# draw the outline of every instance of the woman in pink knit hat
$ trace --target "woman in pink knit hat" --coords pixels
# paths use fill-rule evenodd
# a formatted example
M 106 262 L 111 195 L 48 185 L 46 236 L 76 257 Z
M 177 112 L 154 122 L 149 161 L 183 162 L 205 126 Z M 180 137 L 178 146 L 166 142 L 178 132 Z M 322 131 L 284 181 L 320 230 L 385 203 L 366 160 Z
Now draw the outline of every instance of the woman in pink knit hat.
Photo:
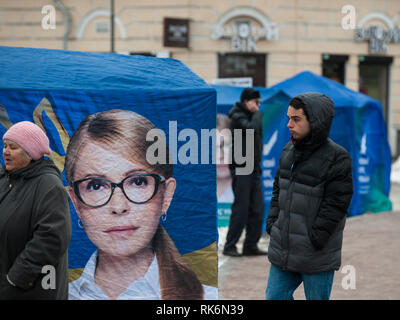
M 0 168 L 0 300 L 17 299 L 67 299 L 68 293 L 68 275 L 67 250 L 71 235 L 71 227 L 68 196 L 62 182 L 61 174 L 51 159 L 45 159 L 43 155 L 50 154 L 49 140 L 41 128 L 32 122 L 22 121 L 10 127 L 3 137 L 3 152 L 4 168 Z

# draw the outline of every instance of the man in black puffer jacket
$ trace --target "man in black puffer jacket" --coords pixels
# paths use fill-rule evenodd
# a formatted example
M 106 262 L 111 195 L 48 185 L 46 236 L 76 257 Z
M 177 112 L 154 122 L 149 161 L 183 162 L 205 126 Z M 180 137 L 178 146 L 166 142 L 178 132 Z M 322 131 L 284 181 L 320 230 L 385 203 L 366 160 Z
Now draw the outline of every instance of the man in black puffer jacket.
M 251 88 L 247 88 L 242 91 L 241 97 L 241 101 L 236 103 L 229 113 L 231 121 L 230 127 L 232 134 L 232 150 L 233 158 L 230 167 L 232 178 L 232 187 L 234 195 L 234 202 L 232 206 L 232 210 L 229 227 L 223 253 L 225 255 L 237 257 L 242 255 L 237 251 L 236 245 L 244 228 L 246 227 L 246 235 L 243 247 L 243 255 L 251 256 L 258 255 L 265 255 L 266 251 L 260 250 L 257 245 L 262 233 L 262 228 L 264 213 L 264 203 L 260 178 L 261 171 L 260 164 L 263 146 L 262 135 L 262 113 L 259 109 L 260 105 L 260 92 Z M 243 152 L 245 152 L 247 161 L 242 163 L 238 162 L 237 152 L 241 157 Z M 248 131 L 254 132 L 254 140 L 248 138 Z
M 303 281 L 306 299 L 329 299 L 333 280 L 334 270 L 338 270 L 341 264 L 341 253 L 343 233 L 347 211 L 353 194 L 352 171 L 352 161 L 346 150 L 334 142 L 328 137 L 334 113 L 334 104 L 330 98 L 320 93 L 309 92 L 297 96 L 290 100 L 288 111 L 288 127 L 292 135 L 291 140 L 283 149 L 275 178 L 269 214 L 267 221 L 267 231 L 270 235 L 268 256 L 271 266 L 265 298 L 282 300 L 293 299 L 293 293 Z

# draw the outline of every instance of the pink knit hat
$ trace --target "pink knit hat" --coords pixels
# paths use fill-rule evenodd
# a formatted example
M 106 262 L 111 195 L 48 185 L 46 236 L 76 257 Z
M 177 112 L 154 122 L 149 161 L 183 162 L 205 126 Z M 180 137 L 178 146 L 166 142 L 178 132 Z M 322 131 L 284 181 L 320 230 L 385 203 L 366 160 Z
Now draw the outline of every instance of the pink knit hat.
M 41 158 L 45 154 L 50 154 L 51 152 L 49 145 L 49 139 L 40 127 L 33 123 L 28 121 L 23 121 L 17 123 L 10 127 L 3 137 L 3 142 L 6 138 L 16 143 L 22 147 L 29 155 L 33 160 L 37 160 Z

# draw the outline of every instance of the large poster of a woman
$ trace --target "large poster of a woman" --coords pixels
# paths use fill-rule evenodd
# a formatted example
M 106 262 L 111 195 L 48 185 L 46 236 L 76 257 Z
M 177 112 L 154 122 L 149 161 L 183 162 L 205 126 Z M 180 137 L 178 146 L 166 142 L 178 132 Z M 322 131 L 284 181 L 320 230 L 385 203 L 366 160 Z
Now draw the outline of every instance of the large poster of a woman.
M 216 167 L 212 162 L 201 162 L 200 151 L 189 159 L 197 158 L 198 162 L 181 162 L 179 155 L 188 153 L 180 150 L 188 143 L 185 132 L 189 131 L 200 137 L 202 129 L 211 130 L 215 127 L 216 92 L 180 62 L 175 60 L 63 51 L 0 47 L 0 62 L 10 66 L 13 76 L 9 75 L 9 81 L 0 83 L 0 135 L 14 123 L 25 120 L 33 122 L 40 126 L 50 139 L 51 157 L 62 174 L 64 185 L 70 197 L 72 235 L 68 250 L 69 276 L 69 299 L 217 299 L 217 238 Z M 156 128 L 165 133 L 166 148 L 170 161 L 155 164 L 147 160 L 146 151 L 152 142 L 146 140 L 147 132 Z M 198 150 L 206 146 L 211 156 L 212 144 L 197 142 Z M 46 63 L 47 68 L 44 72 L 41 63 Z M 30 72 L 25 73 L 28 65 Z M 12 56 L 12 62 L 6 59 Z
M 173 164 L 164 164 L 150 165 L 146 158 L 146 152 L 151 143 L 146 140 L 147 133 L 155 127 L 149 120 L 132 111 L 124 110 L 110 110 L 91 115 L 83 120 L 72 137 L 67 150 L 65 166 L 66 175 L 69 185 L 68 191 L 79 218 L 79 222 L 97 248 L 86 265 L 81 277 L 71 283 L 69 293 L 70 299 L 114 299 L 118 298 L 157 299 L 211 299 L 216 297 L 216 288 L 209 286 L 202 286 L 196 275 L 180 255 L 174 243 L 159 221 L 167 219 L 168 209 L 176 189 L 176 181 L 173 177 Z

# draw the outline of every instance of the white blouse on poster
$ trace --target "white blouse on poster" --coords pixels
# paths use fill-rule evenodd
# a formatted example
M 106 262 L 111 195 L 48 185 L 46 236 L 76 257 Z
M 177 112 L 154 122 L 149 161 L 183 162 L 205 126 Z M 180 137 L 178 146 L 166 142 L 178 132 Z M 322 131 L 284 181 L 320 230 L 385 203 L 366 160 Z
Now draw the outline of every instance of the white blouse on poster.
M 144 276 L 131 284 L 125 292 L 118 296 L 117 300 L 160 300 L 161 298 L 158 267 L 156 256 L 155 254 L 152 263 Z M 94 277 L 97 258 L 97 251 L 95 251 L 90 258 L 86 265 L 81 277 L 69 284 L 69 300 L 109 300 L 109 297 L 95 284 Z M 204 300 L 214 300 L 218 299 L 218 288 L 210 286 L 203 285 L 204 291 Z

